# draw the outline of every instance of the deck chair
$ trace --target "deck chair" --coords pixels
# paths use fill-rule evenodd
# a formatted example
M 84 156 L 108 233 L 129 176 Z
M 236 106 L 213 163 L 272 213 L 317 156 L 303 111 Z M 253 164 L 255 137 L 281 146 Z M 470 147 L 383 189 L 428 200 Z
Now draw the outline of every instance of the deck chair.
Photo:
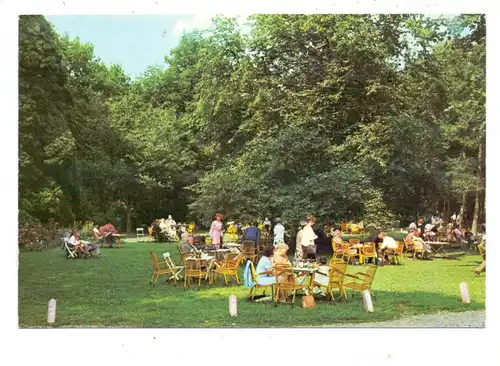
M 64 244 L 64 248 L 67 255 L 67 258 L 77 258 L 81 256 L 81 250 L 78 245 L 73 245 L 69 243 L 68 238 L 62 238 Z
M 370 265 L 365 272 L 358 272 L 354 274 L 345 274 L 348 278 L 352 278 L 351 282 L 343 283 L 344 288 L 351 288 L 351 295 L 354 296 L 354 291 L 359 291 L 361 294 L 364 290 L 368 290 L 375 299 L 375 295 L 372 293 L 371 289 L 373 282 L 378 266 L 374 265 Z
M 288 299 L 290 293 L 292 293 L 292 307 L 294 307 L 295 301 L 296 292 L 299 290 L 305 290 L 309 288 L 309 284 L 297 284 L 297 276 L 294 272 L 292 266 L 288 264 L 275 265 L 276 282 L 275 289 L 275 307 L 277 307 L 279 296 L 280 291 L 284 291 L 286 294 L 286 298 Z
M 167 253 L 163 253 L 163 257 L 167 266 L 170 270 L 172 275 L 169 279 L 169 281 L 173 279 L 174 281 L 174 285 L 178 284 L 177 283 L 177 280 L 180 280 L 181 274 L 184 270 L 184 266 L 176 266 L 172 259 L 169 252 L 165 252 Z
M 220 275 L 224 276 L 225 283 L 228 285 L 228 277 L 233 278 L 239 285 L 240 283 L 238 275 L 238 269 L 240 264 L 244 258 L 241 253 L 229 253 L 225 255 L 225 259 L 221 266 L 214 269 L 214 275 Z
M 362 250 L 365 261 L 367 260 L 365 259 L 372 258 L 373 260 L 374 263 L 378 255 L 377 254 L 375 248 L 375 243 L 373 242 L 366 242 Z
M 327 286 L 318 282 L 314 281 L 313 280 L 313 284 L 321 287 L 325 287 L 333 303 L 334 301 L 333 289 L 338 289 L 342 298 L 343 295 L 347 302 L 347 295 L 343 285 L 345 276 L 347 269 L 347 262 L 334 262 L 330 261 L 329 280 Z
M 256 274 L 255 269 L 253 262 L 250 262 L 250 267 L 252 279 L 253 282 L 255 282 L 255 286 L 253 286 L 250 290 L 249 296 L 248 297 L 253 300 L 255 295 L 255 291 L 258 289 L 263 289 L 263 294 L 265 297 L 266 290 L 267 288 L 271 288 L 271 294 L 274 295 L 274 284 L 268 285 L 259 285 L 257 281 L 257 276 L 261 274 Z

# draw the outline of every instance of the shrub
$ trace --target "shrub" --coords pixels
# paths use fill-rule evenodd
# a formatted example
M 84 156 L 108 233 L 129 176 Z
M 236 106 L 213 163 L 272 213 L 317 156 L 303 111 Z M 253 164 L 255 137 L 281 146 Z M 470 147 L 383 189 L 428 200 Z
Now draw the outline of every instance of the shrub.
M 19 248 L 29 251 L 42 251 L 50 246 L 51 240 L 50 232 L 46 229 L 40 224 L 32 224 L 26 223 L 20 227 L 18 231 L 18 244 Z
M 93 231 L 94 226 L 95 226 L 93 221 L 85 221 L 85 223 L 84 223 L 79 231 L 80 237 L 85 240 L 89 240 L 92 239 L 93 235 L 92 231 Z

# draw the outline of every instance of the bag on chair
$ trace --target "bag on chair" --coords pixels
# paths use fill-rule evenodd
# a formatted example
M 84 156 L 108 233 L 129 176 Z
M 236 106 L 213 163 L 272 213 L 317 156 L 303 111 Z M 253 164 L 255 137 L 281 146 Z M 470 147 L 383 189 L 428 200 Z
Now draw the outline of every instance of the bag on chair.
M 304 309 L 311 308 L 311 309 L 316 307 L 315 300 L 313 296 L 311 295 L 306 295 L 302 297 L 302 306 Z

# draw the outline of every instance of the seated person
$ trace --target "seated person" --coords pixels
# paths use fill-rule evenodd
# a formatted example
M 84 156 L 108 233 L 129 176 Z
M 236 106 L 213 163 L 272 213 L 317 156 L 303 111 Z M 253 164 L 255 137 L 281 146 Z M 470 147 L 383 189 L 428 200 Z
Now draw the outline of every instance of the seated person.
M 421 249 L 423 249 L 424 250 L 422 259 L 428 259 L 432 253 L 430 245 L 425 242 L 422 238 L 418 236 L 414 236 L 413 241 L 414 248 Z
M 271 258 L 273 257 L 274 248 L 271 246 L 267 246 L 264 250 L 263 254 L 258 263 L 256 269 L 257 280 L 257 284 L 262 285 L 270 285 L 276 283 L 276 279 L 272 262 Z
M 76 230 L 73 230 L 69 238 L 68 239 L 68 244 L 72 245 L 74 247 L 78 247 L 81 251 L 82 253 L 86 254 L 99 249 L 97 248 L 100 248 L 96 245 L 91 244 L 81 240 L 80 239 L 79 235 Z
M 290 264 L 290 262 L 287 255 L 287 252 L 289 248 L 287 244 L 281 243 L 276 246 L 272 260 L 273 265 L 282 264 Z
M 383 264 L 384 259 L 387 254 L 394 254 L 394 250 L 397 249 L 397 244 L 394 238 L 388 236 L 384 233 L 382 233 L 382 243 L 379 248 L 377 252 L 378 256 L 379 264 Z
M 434 241 L 436 237 L 436 232 L 432 229 L 434 229 L 434 225 L 430 224 L 426 224 L 425 227 L 425 229 L 423 237 L 428 240 L 433 241 Z

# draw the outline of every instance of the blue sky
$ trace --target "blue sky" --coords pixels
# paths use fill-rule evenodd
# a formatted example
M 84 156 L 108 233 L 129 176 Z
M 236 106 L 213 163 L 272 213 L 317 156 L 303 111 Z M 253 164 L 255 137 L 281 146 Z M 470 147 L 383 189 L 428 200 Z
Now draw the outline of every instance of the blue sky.
M 210 27 L 211 21 L 211 16 L 191 15 L 163 15 L 159 16 L 149 15 L 124 16 L 84 15 L 73 16 L 65 15 L 46 16 L 59 34 L 68 33 L 71 38 L 78 37 L 81 41 L 92 43 L 94 47 L 94 54 L 106 63 L 116 63 L 121 64 L 127 74 L 133 77 L 144 72 L 147 66 L 164 63 L 164 56 L 168 54 L 171 49 L 177 45 L 182 32 L 198 28 L 201 29 Z

